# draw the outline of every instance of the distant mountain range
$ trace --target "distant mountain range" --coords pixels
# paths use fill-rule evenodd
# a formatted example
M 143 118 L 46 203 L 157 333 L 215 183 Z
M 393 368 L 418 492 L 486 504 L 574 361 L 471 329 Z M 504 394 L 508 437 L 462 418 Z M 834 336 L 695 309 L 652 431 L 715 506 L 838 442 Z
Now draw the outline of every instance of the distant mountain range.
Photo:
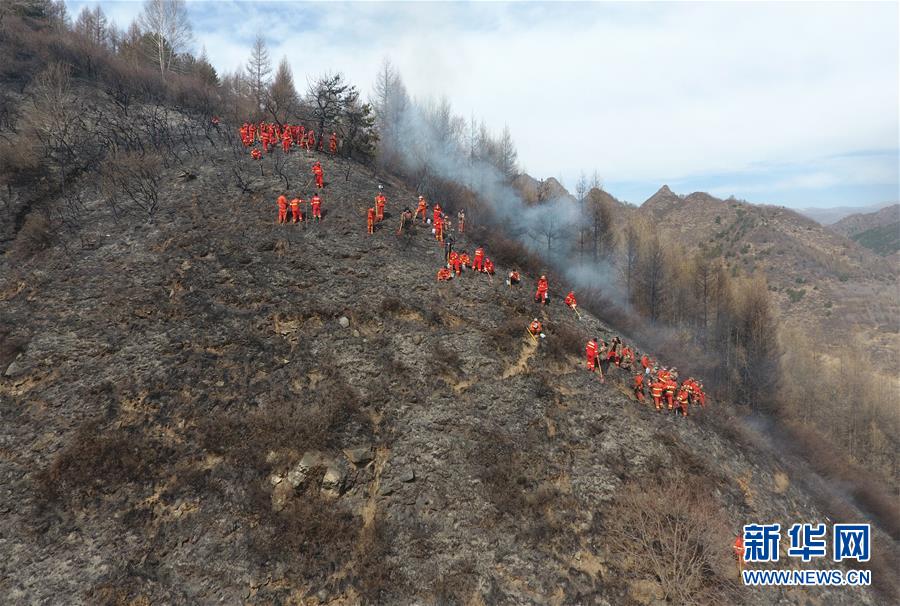
M 690 250 L 711 258 L 719 258 L 728 267 L 746 274 L 761 271 L 767 276 L 773 301 L 788 324 L 825 332 L 831 345 L 836 345 L 853 336 L 862 336 L 880 352 L 893 352 L 900 337 L 895 326 L 900 307 L 896 299 L 897 268 L 895 263 L 885 263 L 883 255 L 896 252 L 900 233 L 900 207 L 876 208 L 876 212 L 848 215 L 837 225 L 826 227 L 806 213 L 778 206 L 752 204 L 732 198 L 722 200 L 702 191 L 680 196 L 665 185 L 638 207 L 624 204 L 603 191 L 605 203 L 621 225 L 631 217 L 643 217 L 660 232 L 672 237 Z M 532 195 L 529 204 L 560 197 L 575 199 L 554 180 L 536 181 L 524 175 L 516 185 L 530 184 L 534 193 L 541 190 L 544 195 Z M 816 209 L 833 212 L 836 217 L 839 209 Z
M 796 211 L 810 218 L 823 225 L 831 225 L 849 216 L 857 214 L 868 214 L 876 212 L 882 209 L 896 204 L 897 203 L 886 202 L 871 205 L 851 207 L 847 206 L 820 208 L 809 208 L 799 209 Z
M 894 204 L 872 213 L 854 214 L 844 218 L 828 227 L 834 231 L 848 237 L 863 246 L 882 256 L 894 255 L 900 248 L 900 204 Z

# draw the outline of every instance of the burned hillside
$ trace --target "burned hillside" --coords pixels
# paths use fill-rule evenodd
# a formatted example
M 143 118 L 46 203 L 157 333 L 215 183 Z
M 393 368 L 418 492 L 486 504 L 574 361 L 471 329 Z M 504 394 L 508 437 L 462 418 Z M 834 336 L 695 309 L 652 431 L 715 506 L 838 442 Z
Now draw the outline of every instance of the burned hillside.
M 789 462 L 717 428 L 729 414 L 723 402 L 686 419 L 656 414 L 629 398 L 625 373 L 603 385 L 582 369 L 581 350 L 588 336 L 612 337 L 613 330 L 589 316 L 579 320 L 557 300 L 542 310 L 530 301 L 530 274 L 519 289 L 508 288 L 501 279 L 468 273 L 444 285 L 433 280 L 443 254 L 427 227 L 417 227 L 408 242 L 394 235 L 399 209 L 415 201 L 416 193 L 347 160 L 297 151 L 286 156 L 285 176 L 302 192 L 310 192 L 310 165 L 318 157 L 324 166 L 323 220 L 319 224 L 275 225 L 275 198 L 284 190 L 269 161 L 249 165 L 220 134 L 177 166 L 162 170 L 158 210 L 150 221 L 137 214 L 118 216 L 98 199 L 88 200 L 82 228 L 32 256 L 3 264 L 3 426 L 4 592 L 14 603 L 41 601 L 64 593 L 81 602 L 125 603 L 138 599 L 173 602 L 392 602 L 615 603 L 680 597 L 664 579 L 648 577 L 610 533 L 622 532 L 614 513 L 631 487 L 661 485 L 660 499 L 699 494 L 704 506 L 692 511 L 709 521 L 704 563 L 689 593 L 706 601 L 768 603 L 770 594 L 739 593 L 729 551 L 733 530 L 748 519 L 814 519 L 822 515 Z M 364 212 L 380 181 L 389 200 L 387 215 L 372 237 L 365 234 Z M 822 592 L 827 603 L 878 602 L 872 593 Z M 538 347 L 523 331 L 533 315 L 542 317 L 549 335 Z M 457 246 L 472 250 L 476 244 L 459 235 Z M 784 593 L 789 602 L 803 603 L 803 594 Z M 242 194 L 231 170 L 245 175 Z
M 124 33 L 100 26 L 100 11 L 83 13 L 71 28 L 58 1 L 18 0 L 0 5 L 0 126 L 0 217 L 0 590 L 7 603 L 171 604 L 668 604 L 877 604 L 896 599 L 897 529 L 892 504 L 879 501 L 845 476 L 834 484 L 761 417 L 715 396 L 684 418 L 634 401 L 630 372 L 610 367 L 605 382 L 584 369 L 585 342 L 617 336 L 669 366 L 692 367 L 687 350 L 654 351 L 625 323 L 598 320 L 586 295 L 579 316 L 564 304 L 565 280 L 552 267 L 488 220 L 513 208 L 490 178 L 511 179 L 516 157 L 509 135 L 481 138 L 479 169 L 451 180 L 439 140 L 407 139 L 372 121 L 391 101 L 370 108 L 341 76 L 322 76 L 300 100 L 284 68 L 272 83 L 216 73 L 206 59 L 156 43 L 178 69 L 146 61 L 154 37 L 136 25 Z M 740 584 L 731 546 L 742 524 L 760 521 L 802 522 L 830 519 L 874 522 L 873 588 L 745 589 Z M 435 281 L 445 254 L 426 223 L 398 236 L 401 212 L 422 194 L 452 211 L 468 209 L 466 234 L 450 229 L 457 251 L 484 246 L 497 268 L 494 276 L 467 270 L 448 282 Z M 341 136 L 337 153 L 278 146 L 254 160 L 239 136 L 240 122 L 265 119 Z M 316 192 L 322 197 L 322 221 L 277 224 L 278 196 L 300 197 L 305 215 Z M 385 219 L 367 235 L 366 213 L 379 190 L 388 197 Z M 533 286 L 542 272 L 550 278 L 550 303 L 534 303 Z M 324 188 L 314 186 L 314 162 L 324 167 Z M 543 323 L 543 339 L 526 332 L 535 317 Z M 508 286 L 503 277 L 521 269 L 521 286 Z M 403 162 L 424 150 L 425 164 Z M 393 126 L 408 128 L 419 114 Z

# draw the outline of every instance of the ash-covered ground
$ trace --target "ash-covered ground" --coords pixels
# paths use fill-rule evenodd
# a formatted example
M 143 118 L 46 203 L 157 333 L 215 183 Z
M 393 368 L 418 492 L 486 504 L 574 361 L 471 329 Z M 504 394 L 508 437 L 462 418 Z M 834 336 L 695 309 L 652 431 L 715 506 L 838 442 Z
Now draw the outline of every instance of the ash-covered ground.
M 325 169 L 324 218 L 320 224 L 275 225 L 276 198 L 283 188 L 267 160 L 244 194 L 230 186 L 234 157 L 221 146 L 181 167 L 198 176 L 185 182 L 168 169 L 160 209 L 153 218 L 116 214 L 96 199 L 82 228 L 29 259 L 5 260 L 0 271 L 0 319 L 4 343 L 0 385 L 0 589 L 4 603 L 365 604 L 561 604 L 680 603 L 661 579 L 640 572 L 639 554 L 623 555 L 611 537 L 625 493 L 666 486 L 676 478 L 693 488 L 698 516 L 707 514 L 722 566 L 701 571 L 712 603 L 875 604 L 880 596 L 860 589 L 754 590 L 740 589 L 730 553 L 734 530 L 748 522 L 823 520 L 796 467 L 724 422 L 728 404 L 716 402 L 688 419 L 658 414 L 630 397 L 630 374 L 613 371 L 606 385 L 584 369 L 581 353 L 588 337 L 616 334 L 587 314 L 579 320 L 556 298 L 544 309 L 530 301 L 535 276 L 525 276 L 520 289 L 504 285 L 505 265 L 493 279 L 468 272 L 448 283 L 435 282 L 443 253 L 425 226 L 404 241 L 395 236 L 400 210 L 415 203 L 416 193 L 348 161 L 296 152 L 289 157 L 290 194 L 309 199 L 312 158 L 321 158 Z M 388 197 L 388 217 L 372 237 L 366 234 L 365 213 L 381 181 Z M 535 314 L 544 321 L 547 337 L 537 345 L 524 330 Z M 472 252 L 478 243 L 457 236 L 457 246 Z

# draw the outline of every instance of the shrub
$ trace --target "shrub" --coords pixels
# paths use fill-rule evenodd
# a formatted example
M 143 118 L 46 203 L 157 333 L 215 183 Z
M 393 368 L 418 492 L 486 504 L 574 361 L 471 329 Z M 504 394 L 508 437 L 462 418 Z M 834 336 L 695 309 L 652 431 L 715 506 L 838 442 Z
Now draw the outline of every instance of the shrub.
M 684 604 L 726 603 L 735 590 L 733 578 L 735 568 L 730 555 L 732 537 L 723 513 L 715 504 L 715 496 L 700 488 L 697 480 L 675 478 L 656 483 L 634 482 L 626 486 L 609 513 L 604 516 L 606 538 L 616 559 L 629 567 L 626 571 L 640 578 L 657 578 L 668 601 Z
M 99 493 L 112 491 L 119 486 L 130 483 L 144 483 L 163 467 L 162 462 L 173 454 L 171 450 L 146 438 L 139 430 L 132 428 L 102 428 L 98 422 L 89 422 L 81 427 L 66 446 L 55 457 L 48 468 L 38 473 L 36 480 L 37 493 L 48 503 L 62 502 L 75 504 Z
M 342 568 L 352 560 L 362 524 L 361 518 L 326 500 L 320 496 L 318 482 L 307 482 L 307 488 L 303 493 L 288 501 L 284 509 L 277 512 L 272 510 L 270 494 L 260 488 L 254 496 L 254 505 L 259 521 L 259 527 L 251 534 L 250 545 L 252 552 L 261 565 L 281 564 L 290 577 L 301 579 L 304 583 L 325 584 L 333 571 Z
M 805 289 L 798 289 L 796 290 L 788 288 L 786 291 L 791 302 L 792 303 L 798 303 L 804 297 L 805 293 Z
M 502 353 L 508 353 L 516 349 L 516 347 L 520 342 L 528 322 L 524 316 L 508 318 L 501 324 L 495 328 L 490 330 L 488 334 L 493 344 L 498 351 Z
M 27 217 L 22 227 L 18 232 L 11 248 L 13 256 L 21 259 L 26 258 L 50 247 L 53 240 L 53 230 L 50 222 L 43 214 L 32 212 Z
M 564 361 L 568 356 L 575 355 L 579 355 L 588 338 L 566 324 L 557 324 L 552 327 L 552 332 L 548 332 L 547 337 L 543 343 L 545 353 L 560 361 Z

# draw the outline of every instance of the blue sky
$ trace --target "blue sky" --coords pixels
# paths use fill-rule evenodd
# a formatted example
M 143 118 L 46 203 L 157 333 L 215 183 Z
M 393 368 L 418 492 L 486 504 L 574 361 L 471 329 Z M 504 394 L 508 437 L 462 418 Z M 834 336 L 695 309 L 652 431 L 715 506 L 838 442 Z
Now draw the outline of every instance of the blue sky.
M 621 199 L 640 203 L 665 183 L 678 193 L 698 191 L 793 207 L 868 205 L 900 199 L 900 40 L 898 36 L 898 3 L 427 3 L 423 2 L 345 3 L 197 1 L 188 1 L 198 51 L 203 45 L 219 72 L 235 70 L 244 62 L 256 32 L 263 31 L 275 61 L 287 55 L 299 87 L 325 70 L 342 71 L 365 92 L 371 91 L 375 71 L 384 57 L 390 57 L 402 73 L 411 94 L 419 98 L 447 96 L 458 114 L 482 118 L 497 131 L 507 124 L 517 144 L 522 167 L 536 177 L 556 176 L 572 189 L 579 172 L 598 173 L 608 191 Z M 123 28 L 140 12 L 141 2 L 99 2 Z M 68 1 L 71 14 L 97 2 Z

